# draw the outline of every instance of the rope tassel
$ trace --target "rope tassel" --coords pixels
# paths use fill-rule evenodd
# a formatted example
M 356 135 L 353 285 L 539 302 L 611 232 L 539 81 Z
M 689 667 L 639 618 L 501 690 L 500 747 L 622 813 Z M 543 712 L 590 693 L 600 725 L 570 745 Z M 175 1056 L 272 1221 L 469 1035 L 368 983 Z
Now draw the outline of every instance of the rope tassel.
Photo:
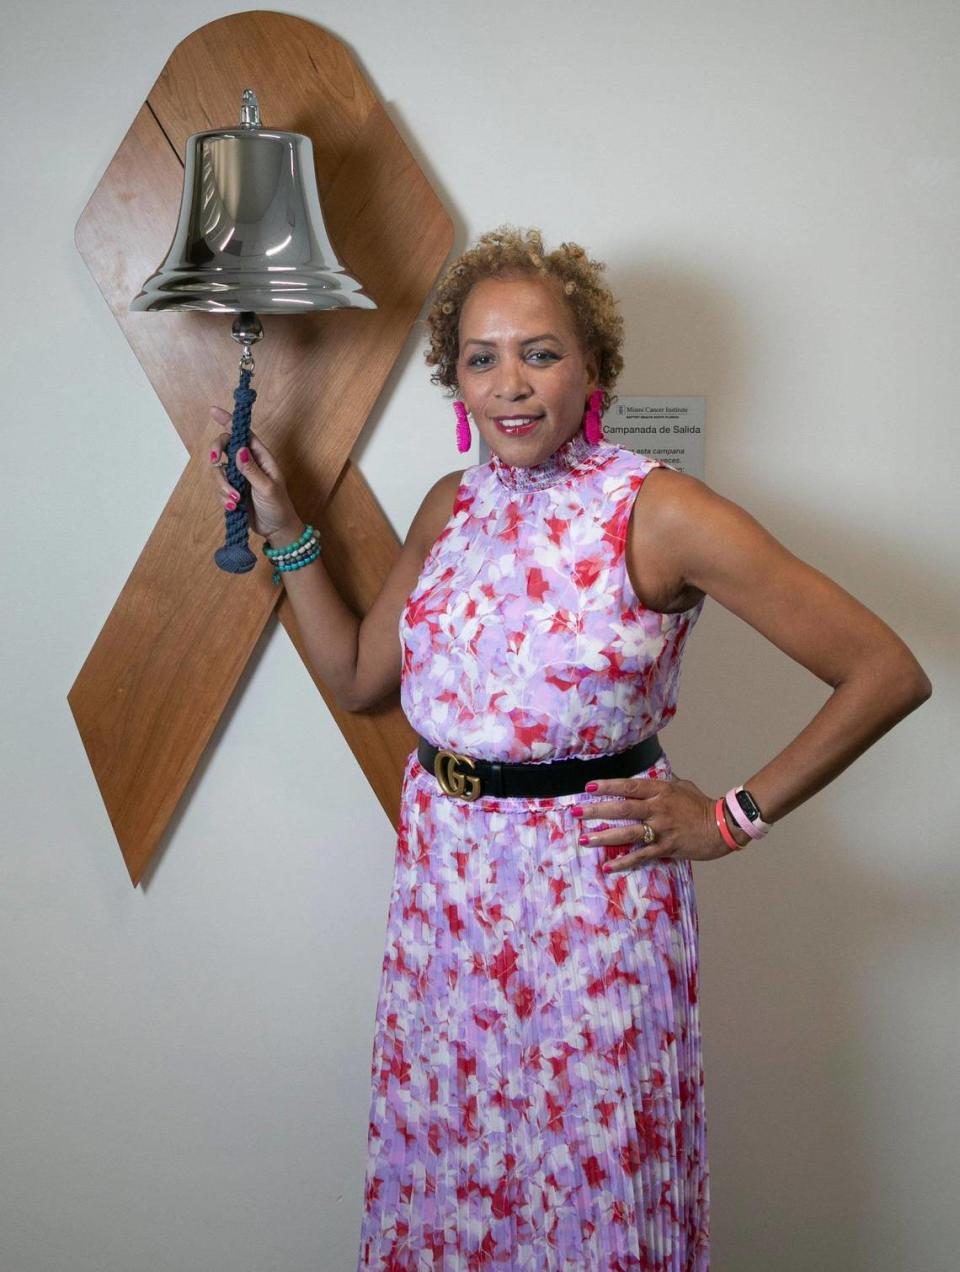
M 235 456 L 242 447 L 249 447 L 252 408 L 258 394 L 250 385 L 253 369 L 242 369 L 240 375 L 240 384 L 234 391 L 235 405 L 232 420 L 232 432 L 227 448 L 226 480 L 241 494 L 235 509 L 225 511 L 225 544 L 214 552 L 214 560 L 220 569 L 235 574 L 247 572 L 255 566 L 257 558 L 248 545 L 248 523 L 246 498 L 249 488 L 249 482 L 236 466 Z

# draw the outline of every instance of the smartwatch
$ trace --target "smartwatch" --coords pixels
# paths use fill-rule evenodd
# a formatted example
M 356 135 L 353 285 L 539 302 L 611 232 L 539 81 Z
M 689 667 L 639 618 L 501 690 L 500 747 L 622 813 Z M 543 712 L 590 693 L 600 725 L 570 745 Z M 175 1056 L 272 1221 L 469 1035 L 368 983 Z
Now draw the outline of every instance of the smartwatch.
M 741 785 L 731 792 L 736 805 L 728 795 L 726 802 L 733 816 L 743 830 L 754 838 L 760 838 L 770 830 L 770 825 L 763 821 L 759 807 L 751 793 Z

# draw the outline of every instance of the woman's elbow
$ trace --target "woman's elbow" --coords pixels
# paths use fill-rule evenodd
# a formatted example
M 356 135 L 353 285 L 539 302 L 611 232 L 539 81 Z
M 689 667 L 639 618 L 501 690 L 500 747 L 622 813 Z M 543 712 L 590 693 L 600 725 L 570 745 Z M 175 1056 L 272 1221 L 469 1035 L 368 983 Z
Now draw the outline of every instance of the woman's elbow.
M 899 721 L 932 696 L 932 682 L 909 649 L 898 641 L 898 647 L 877 652 L 873 657 L 867 657 L 854 664 L 848 676 L 834 686 L 836 690 L 845 685 L 852 691 L 884 704 L 885 713 Z
M 916 659 L 909 653 L 897 661 L 889 678 L 889 683 L 896 693 L 896 697 L 902 702 L 905 715 L 917 708 L 931 697 L 933 690 L 932 682 Z
M 914 690 L 915 695 L 914 702 L 914 706 L 918 706 L 929 699 L 932 695 L 933 689 L 932 683 L 929 678 L 918 663 L 918 676 Z

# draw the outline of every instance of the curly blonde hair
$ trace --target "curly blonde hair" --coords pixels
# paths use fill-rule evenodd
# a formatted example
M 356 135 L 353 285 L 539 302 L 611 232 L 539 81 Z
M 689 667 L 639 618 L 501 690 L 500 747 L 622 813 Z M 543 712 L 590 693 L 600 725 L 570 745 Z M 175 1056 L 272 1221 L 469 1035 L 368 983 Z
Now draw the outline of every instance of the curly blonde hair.
M 435 369 L 430 382 L 451 389 L 454 397 L 458 390 L 456 367 L 459 354 L 459 321 L 463 303 L 474 284 L 486 278 L 526 276 L 556 279 L 568 304 L 582 348 L 596 353 L 599 366 L 599 383 L 604 395 L 604 411 L 609 407 L 612 390 L 622 369 L 623 321 L 615 298 L 601 275 L 606 263 L 590 259 L 581 245 L 566 241 L 549 254 L 545 249 L 541 232 L 537 228 L 522 229 L 506 225 L 480 236 L 475 245 L 460 255 L 447 269 L 436 290 L 433 303 L 426 320 L 429 343 L 424 360 Z

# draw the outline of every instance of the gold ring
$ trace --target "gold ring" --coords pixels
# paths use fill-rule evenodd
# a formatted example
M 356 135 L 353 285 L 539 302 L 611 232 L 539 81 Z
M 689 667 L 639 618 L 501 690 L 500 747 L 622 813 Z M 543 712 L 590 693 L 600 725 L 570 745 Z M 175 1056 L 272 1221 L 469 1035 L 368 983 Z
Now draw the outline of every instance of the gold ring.
M 656 833 L 649 823 L 644 822 L 643 842 L 648 845 L 652 843 L 656 840 Z

